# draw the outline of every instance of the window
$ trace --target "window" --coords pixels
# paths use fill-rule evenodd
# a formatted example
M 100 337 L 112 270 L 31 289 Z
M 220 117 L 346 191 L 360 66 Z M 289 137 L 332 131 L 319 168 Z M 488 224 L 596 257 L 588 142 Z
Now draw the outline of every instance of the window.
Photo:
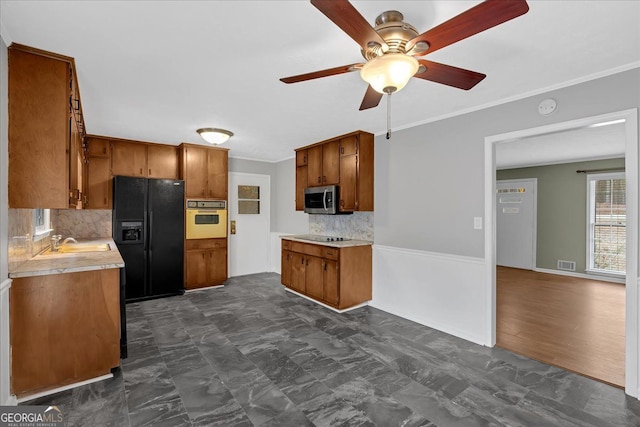
M 592 272 L 624 275 L 626 270 L 626 184 L 624 173 L 588 174 L 588 248 L 587 271 Z
M 33 241 L 38 241 L 49 236 L 51 231 L 50 224 L 50 209 L 34 209 L 33 220 Z

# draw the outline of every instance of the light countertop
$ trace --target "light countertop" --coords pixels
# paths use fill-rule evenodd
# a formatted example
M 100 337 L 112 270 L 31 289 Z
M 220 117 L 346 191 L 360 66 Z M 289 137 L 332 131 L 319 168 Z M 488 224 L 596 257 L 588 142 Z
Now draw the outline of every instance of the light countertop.
M 109 244 L 111 250 L 100 252 L 68 253 L 52 254 L 43 255 L 39 254 L 21 264 L 15 269 L 8 274 L 10 278 L 30 277 L 35 276 L 58 274 L 105 269 L 120 268 L 124 267 L 124 261 L 116 247 L 115 242 L 110 238 L 96 239 L 78 240 L 78 243 L 97 244 Z
M 307 234 L 305 235 L 287 235 L 281 236 L 282 239 L 320 245 L 332 247 L 341 248 L 357 246 L 365 246 L 372 245 L 373 241 L 361 240 L 330 241 L 318 241 L 313 239 L 318 238 L 326 237 L 328 236 L 311 235 Z

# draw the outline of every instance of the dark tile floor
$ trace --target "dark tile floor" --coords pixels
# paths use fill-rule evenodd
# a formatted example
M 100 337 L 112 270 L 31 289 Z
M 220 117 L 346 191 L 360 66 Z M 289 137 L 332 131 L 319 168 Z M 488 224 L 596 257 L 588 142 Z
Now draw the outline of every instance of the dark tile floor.
M 112 379 L 32 401 L 27 404 L 59 404 L 71 425 L 88 426 L 403 426 L 640 426 L 640 401 L 625 396 L 622 390 L 505 351 L 483 347 L 366 306 L 346 314 L 338 314 L 283 291 L 279 275 L 267 273 L 230 279 L 224 288 L 195 292 L 180 296 L 127 305 L 130 354 Z

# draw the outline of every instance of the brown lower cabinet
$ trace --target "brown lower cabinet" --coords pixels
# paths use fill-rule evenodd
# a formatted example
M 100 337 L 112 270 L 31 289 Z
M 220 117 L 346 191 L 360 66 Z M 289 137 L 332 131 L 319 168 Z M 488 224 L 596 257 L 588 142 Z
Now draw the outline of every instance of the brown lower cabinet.
M 281 267 L 281 283 L 290 289 L 338 309 L 345 309 L 367 301 L 371 300 L 372 266 L 371 245 L 343 247 L 339 248 L 283 239 L 282 244 Z
M 38 276 L 13 279 L 10 294 L 11 388 L 11 392 L 20 397 L 105 375 L 120 364 L 120 314 L 119 269 L 108 269 L 51 275 Z
M 185 287 L 187 290 L 224 284 L 227 278 L 227 238 L 219 238 L 217 239 L 191 239 L 185 241 Z

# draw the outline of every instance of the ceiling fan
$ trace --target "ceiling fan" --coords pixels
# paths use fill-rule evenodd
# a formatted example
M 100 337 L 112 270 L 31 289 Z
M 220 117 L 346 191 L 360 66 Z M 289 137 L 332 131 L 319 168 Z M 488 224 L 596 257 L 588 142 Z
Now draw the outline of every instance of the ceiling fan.
M 367 61 L 279 79 L 285 83 L 293 83 L 356 71 L 360 69 L 361 77 L 369 84 L 359 110 L 377 107 L 384 93 L 389 94 L 401 90 L 411 77 L 419 78 L 462 89 L 469 90 L 485 78 L 485 74 L 422 59 L 416 59 L 505 22 L 524 14 L 529 10 L 526 0 L 487 0 L 441 24 L 421 34 L 411 25 L 403 21 L 404 17 L 400 12 L 393 10 L 384 12 L 376 18 L 375 27 L 372 27 L 348 0 L 311 0 L 311 4 L 325 15 L 361 46 L 361 53 Z

